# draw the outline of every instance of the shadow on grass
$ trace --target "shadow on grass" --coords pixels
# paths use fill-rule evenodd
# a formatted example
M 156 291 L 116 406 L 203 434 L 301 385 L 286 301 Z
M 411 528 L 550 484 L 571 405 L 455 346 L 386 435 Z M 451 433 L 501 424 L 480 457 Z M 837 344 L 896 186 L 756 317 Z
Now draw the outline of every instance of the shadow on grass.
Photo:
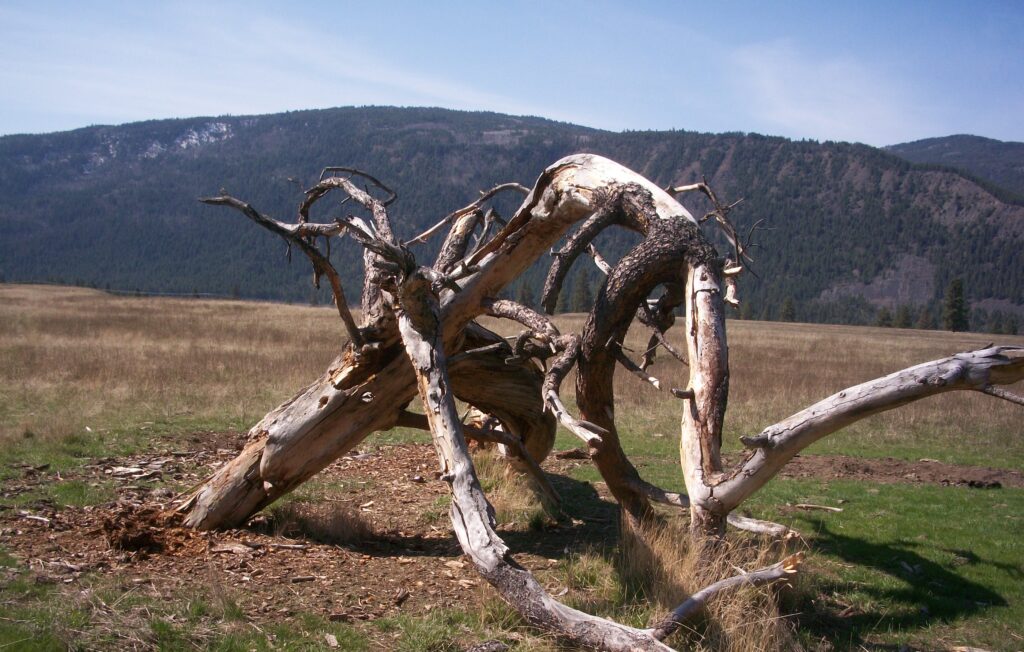
M 561 519 L 557 526 L 523 530 L 503 530 L 499 522 L 499 534 L 514 553 L 527 553 L 550 558 L 562 558 L 572 549 L 583 547 L 603 548 L 617 539 L 619 505 L 601 498 L 591 483 L 560 475 L 547 473 L 549 480 L 562 499 L 563 510 L 569 518 Z M 346 514 L 337 519 L 324 518 L 322 514 L 320 519 L 291 519 L 286 535 L 302 540 L 340 546 L 349 550 L 374 557 L 459 557 L 463 553 L 446 517 L 438 525 L 449 535 L 441 538 L 391 531 L 370 533 L 368 524 L 345 523 Z M 256 518 L 247 525 L 248 530 L 265 534 L 281 534 L 280 510 L 270 509 L 270 518 Z M 353 512 L 346 517 L 357 522 L 360 514 Z M 348 536 L 348 529 L 360 530 L 359 536 Z
M 1006 599 L 995 591 L 963 577 L 941 564 L 928 559 L 913 550 L 922 544 L 904 540 L 881 543 L 874 543 L 832 531 L 822 520 L 803 517 L 815 533 L 810 540 L 813 548 L 855 565 L 873 569 L 900 581 L 900 586 L 886 586 L 889 582 L 863 583 L 839 578 L 824 580 L 818 591 L 804 594 L 797 610 L 803 614 L 799 619 L 801 629 L 825 638 L 845 649 L 883 650 L 900 647 L 877 642 L 874 632 L 888 633 L 915 630 L 977 614 L 989 608 L 1009 606 Z M 992 564 L 1019 577 L 1023 574 L 1020 567 L 984 560 L 968 551 L 961 564 Z M 856 594 L 865 596 L 864 602 L 873 606 L 863 609 L 857 604 L 843 605 L 841 599 L 830 605 L 830 596 Z M 966 551 L 946 551 L 954 554 Z

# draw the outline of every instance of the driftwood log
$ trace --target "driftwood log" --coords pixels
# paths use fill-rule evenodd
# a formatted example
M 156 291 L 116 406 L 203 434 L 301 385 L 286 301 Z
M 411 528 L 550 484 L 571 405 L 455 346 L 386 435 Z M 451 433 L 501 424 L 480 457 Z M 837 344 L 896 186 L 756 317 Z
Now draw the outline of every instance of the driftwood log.
M 182 501 L 178 509 L 185 524 L 200 529 L 235 527 L 327 466 L 373 432 L 403 425 L 430 429 L 452 500 L 451 519 L 459 542 L 478 570 L 529 622 L 584 647 L 613 650 L 666 650 L 663 641 L 713 593 L 737 584 L 774 582 L 796 572 L 798 556 L 706 587 L 649 629 L 635 629 L 568 608 L 547 594 L 529 572 L 518 565 L 494 529 L 494 514 L 477 480 L 466 438 L 498 442 L 504 455 L 533 477 L 549 497 L 557 499 L 539 466 L 552 449 L 556 422 L 581 438 L 628 521 L 643 522 L 653 501 L 689 510 L 693 538 L 703 542 L 720 540 L 727 525 L 780 536 L 787 528 L 731 513 L 804 447 L 860 418 L 941 392 L 972 389 L 1018 403 L 1024 399 L 998 387 L 1024 379 L 1024 348 L 992 347 L 926 363 L 844 390 L 743 441 L 747 456 L 728 469 L 719 454 L 730 382 L 724 304 L 736 302 L 737 280 L 749 258 L 728 217 L 733 205 L 722 204 L 706 183 L 662 189 L 613 161 L 592 154 L 565 157 L 544 171 L 531 190 L 513 183 L 497 186 L 404 244 L 394 236 L 386 209 L 396 195 L 375 178 L 350 168 L 328 168 L 305 196 L 294 223 L 276 221 L 230 195 L 202 199 L 209 204 L 230 206 L 309 256 L 316 282 L 327 277 L 348 341 L 323 375 L 252 427 L 244 450 Z M 616 433 L 613 372 L 619 364 L 678 401 L 682 415 L 680 457 L 687 495 L 669 492 L 645 482 L 625 454 Z M 499 296 L 504 288 L 550 250 L 554 257 L 540 303 L 551 314 L 570 267 L 581 255 L 592 258 L 606 276 L 581 333 L 562 333 L 546 315 Z M 349 235 L 364 248 L 365 280 L 362 290 L 362 324 L 357 326 L 346 301 L 342 281 L 317 242 Z M 657 346 L 689 366 L 689 382 L 686 388 L 668 388 L 647 372 Z M 642 240 L 618 261 L 609 264 L 594 247 L 595 236 L 612 227 L 634 230 Z M 365 210 L 366 219 L 346 214 L 326 223 L 309 221 L 313 205 L 336 190 Z M 638 364 L 618 345 L 636 320 L 651 330 L 651 345 Z M 525 193 L 524 202 L 506 223 L 486 204 L 501 192 Z M 474 320 L 486 314 L 520 323 L 523 334 L 509 342 Z M 457 397 L 501 425 L 487 428 L 464 427 L 456 411 Z M 448 229 L 433 265 L 417 262 L 410 247 Z M 690 191 L 705 193 L 714 210 L 697 220 L 674 197 Z M 664 337 L 678 308 L 685 311 L 686 352 L 675 350 Z M 575 366 L 577 416 L 572 415 L 560 398 L 562 382 Z M 708 223 L 724 234 L 731 251 L 720 255 L 704 231 Z M 418 397 L 423 414 L 407 409 Z

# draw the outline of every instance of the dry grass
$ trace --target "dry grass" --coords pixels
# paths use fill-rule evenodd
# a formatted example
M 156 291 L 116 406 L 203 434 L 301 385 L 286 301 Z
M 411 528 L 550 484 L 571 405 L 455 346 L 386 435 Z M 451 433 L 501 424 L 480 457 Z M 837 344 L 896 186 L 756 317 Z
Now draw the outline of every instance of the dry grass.
M 557 521 L 545 507 L 542 495 L 528 476 L 517 470 L 507 461 L 500 456 L 494 447 L 475 449 L 473 453 L 474 466 L 483 489 L 495 512 L 499 525 L 509 528 L 527 528 L 538 530 Z
M 725 435 L 726 450 L 739 448 L 738 436 L 754 433 L 839 390 L 923 362 L 993 343 L 1024 345 L 1024 336 L 1015 336 L 809 324 L 799 324 L 730 320 L 728 326 L 730 360 L 730 394 Z M 955 392 L 920 401 L 867 419 L 812 446 L 809 452 L 842 452 L 869 456 L 930 457 L 950 462 L 1024 468 L 1024 420 L 1018 406 L 973 392 Z M 679 436 L 679 403 L 619 367 L 616 371 L 617 423 L 627 452 L 632 448 L 648 449 L 652 445 L 667 452 Z M 650 372 L 671 387 L 686 387 L 688 369 L 662 352 Z M 625 344 L 637 360 L 646 346 L 649 331 L 637 326 L 629 332 Z M 561 315 L 556 320 L 563 330 L 580 332 L 584 324 L 582 315 Z M 680 349 L 686 350 L 679 323 L 668 335 Z M 487 325 L 513 334 L 517 329 L 492 320 Z M 569 377 L 563 385 L 564 398 L 571 398 L 574 379 Z M 1024 385 L 1015 390 L 1024 394 Z
M 663 524 L 645 526 L 639 531 L 626 528 L 622 534 L 617 562 L 620 580 L 627 589 L 630 602 L 651 604 L 656 614 L 667 613 L 696 591 L 715 582 L 735 575 L 741 570 L 752 570 L 773 564 L 784 556 L 781 546 L 758 539 L 740 536 L 726 543 L 721 549 L 699 554 L 690 546 L 689 536 L 677 520 Z M 702 617 L 690 623 L 671 639 L 672 646 L 680 649 L 711 650 L 722 652 L 755 652 L 793 649 L 791 626 L 780 611 L 775 587 L 743 587 L 725 592 L 709 601 Z
M 332 309 L 267 303 L 181 299 L 117 297 L 93 290 L 44 286 L 0 285 L 0 442 L 14 442 L 27 437 L 54 441 L 91 430 L 159 428 L 162 422 L 177 428 L 247 427 L 322 372 L 338 350 L 343 335 Z M 729 326 L 732 373 L 730 408 L 726 426 L 727 447 L 741 434 L 752 433 L 841 388 L 917 363 L 988 343 L 989 335 L 852 327 L 731 321 Z M 1002 465 L 1024 465 L 1024 445 L 1019 408 L 984 396 L 957 391 L 872 418 L 816 446 L 865 454 L 906 451 L 957 461 L 981 461 L 995 446 Z M 619 426 L 628 447 L 631 437 L 648 443 L 659 433 L 668 445 L 678 434 L 678 404 L 621 369 L 617 371 Z M 663 354 L 651 371 L 672 386 L 685 386 L 686 369 Z M 626 345 L 639 353 L 646 343 L 646 331 L 636 328 L 627 339 Z M 582 329 L 582 316 L 565 314 L 556 320 L 565 331 Z M 1024 344 L 1024 336 L 999 336 L 1001 343 Z M 519 332 L 514 325 L 490 322 L 498 331 Z M 572 379 L 566 381 L 567 398 L 571 398 Z M 681 332 L 670 333 L 681 346 Z
M 146 426 L 146 422 L 174 421 L 205 425 L 248 424 L 321 373 L 338 349 L 342 331 L 330 309 L 247 302 L 117 297 L 97 291 L 75 288 L 0 285 L 0 443 L 27 438 L 53 440 L 84 432 L 86 427 L 96 430 Z
M 600 550 L 592 549 L 570 555 L 562 564 L 561 573 L 569 592 L 565 599 L 572 606 L 638 627 L 649 627 L 695 592 L 720 580 L 736 575 L 741 570 L 752 570 L 773 564 L 786 555 L 781 545 L 743 536 L 732 538 L 720 549 L 700 554 L 690 547 L 685 521 L 671 520 L 663 523 L 646 525 L 640 531 L 625 529 L 616 548 Z M 725 652 L 768 651 L 794 648 L 792 624 L 780 610 L 777 587 L 743 587 L 726 591 L 709 601 L 701 613 L 689 622 L 667 641 L 673 648 Z

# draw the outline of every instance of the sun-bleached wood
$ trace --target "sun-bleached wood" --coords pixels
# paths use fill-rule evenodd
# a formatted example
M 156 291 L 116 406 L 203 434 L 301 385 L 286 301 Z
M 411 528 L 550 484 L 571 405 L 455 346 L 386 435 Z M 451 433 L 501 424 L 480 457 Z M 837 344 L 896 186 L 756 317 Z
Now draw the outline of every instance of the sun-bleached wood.
M 552 449 L 557 421 L 586 442 L 587 451 L 631 525 L 647 519 L 651 501 L 690 511 L 692 539 L 702 545 L 720 541 L 727 526 L 773 536 L 791 535 L 787 527 L 732 513 L 804 447 L 860 418 L 945 391 L 973 389 L 1020 405 L 1024 399 L 1001 387 L 1024 379 L 1024 348 L 992 347 L 918 365 L 844 390 L 743 441 L 749 453 L 728 469 L 720 453 L 730 379 L 724 305 L 737 302 L 738 282 L 750 258 L 727 215 L 739 202 L 724 205 L 706 183 L 669 188 L 672 193 L 700 190 L 715 208 L 698 221 L 669 194 L 623 166 L 595 155 L 574 155 L 557 162 L 542 173 L 532 189 L 503 183 L 404 245 L 395 238 L 386 208 L 396 195 L 370 175 L 344 167 L 324 171 L 362 177 L 390 196 L 381 200 L 343 176 L 324 176 L 304 197 L 297 224 L 281 223 L 228 195 L 204 201 L 234 208 L 305 251 L 316 273 L 328 277 L 350 340 L 322 376 L 253 425 L 245 449 L 182 501 L 179 510 L 186 525 L 203 529 L 236 526 L 358 445 L 370 433 L 400 425 L 429 428 L 452 496 L 452 522 L 460 544 L 480 572 L 529 622 L 578 645 L 610 650 L 665 650 L 663 640 L 713 594 L 736 584 L 775 581 L 795 573 L 798 558 L 714 584 L 699 592 L 650 629 L 631 628 L 568 608 L 550 597 L 530 573 L 516 564 L 494 528 L 494 513 L 479 486 L 465 438 L 499 442 L 508 458 L 529 473 L 552 501 L 557 497 L 539 465 Z M 617 364 L 677 398 L 681 409 L 680 461 L 687 494 L 667 491 L 645 481 L 623 451 L 615 424 L 614 370 Z M 573 260 L 588 252 L 606 276 L 581 333 L 561 333 L 550 319 L 528 307 L 499 297 L 506 288 L 563 238 L 545 283 L 543 305 L 552 310 Z M 364 248 L 363 322 L 357 328 L 345 303 L 339 277 L 316 242 L 350 236 Z M 371 213 L 368 222 L 349 214 L 328 224 L 309 223 L 310 208 L 337 189 Z M 647 371 L 659 346 L 689 367 L 686 388 L 667 388 Z M 641 240 L 616 262 L 605 261 L 592 243 L 607 228 L 628 228 Z M 622 352 L 621 342 L 636 320 L 654 332 L 640 365 Z M 433 267 L 420 266 L 407 246 L 428 238 L 447 225 L 449 230 Z M 524 202 L 506 223 L 483 204 L 504 189 L 527 193 Z M 455 410 L 455 397 L 471 405 L 501 428 L 464 429 Z M 484 315 L 513 320 L 526 328 L 510 343 L 475 321 Z M 685 308 L 685 356 L 664 338 L 679 305 Z M 731 245 L 730 258 L 719 255 L 700 228 L 707 221 L 723 232 Z M 577 418 L 561 399 L 562 383 L 575 368 Z M 425 411 L 422 417 L 406 409 L 418 397 Z

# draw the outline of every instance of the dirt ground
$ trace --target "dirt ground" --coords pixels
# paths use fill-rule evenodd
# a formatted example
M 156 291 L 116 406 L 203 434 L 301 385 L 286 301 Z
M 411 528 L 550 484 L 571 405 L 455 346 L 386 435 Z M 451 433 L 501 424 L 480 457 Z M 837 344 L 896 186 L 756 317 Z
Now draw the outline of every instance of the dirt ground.
M 404 612 L 421 614 L 442 607 L 473 607 L 492 594 L 462 555 L 449 527 L 446 502 L 447 486 L 435 476 L 436 459 L 429 445 L 395 445 L 356 452 L 333 463 L 318 479 L 324 495 L 290 521 L 286 509 L 257 517 L 244 529 L 204 534 L 177 527 L 170 513 L 175 495 L 159 481 L 183 487 L 196 484 L 212 469 L 233 457 L 243 438 L 237 433 L 202 433 L 191 437 L 189 448 L 121 459 L 101 459 L 63 476 L 47 468 L 20 467 L 21 476 L 4 482 L 0 492 L 6 499 L 24 498 L 17 507 L 0 508 L 0 544 L 41 582 L 66 585 L 73 592 L 84 573 L 107 574 L 147 595 L 171 599 L 199 581 L 231 588 L 239 607 L 251 619 L 287 619 L 301 612 L 314 612 L 334 621 L 364 621 Z M 962 485 L 981 488 L 1024 487 L 1024 475 L 1016 471 L 956 466 L 936 462 L 801 455 L 787 466 L 783 476 Z M 520 523 L 499 526 L 520 563 L 544 576 L 569 549 L 608 539 L 614 526 L 614 506 L 602 499 L 600 484 L 584 504 L 587 512 L 538 536 Z M 61 482 L 114 483 L 118 498 L 114 502 L 92 507 L 66 507 L 45 499 L 30 499 L 44 485 Z M 582 484 L 566 477 L 572 467 L 588 462 L 572 454 L 553 455 L 545 466 L 559 492 L 579 491 Z

